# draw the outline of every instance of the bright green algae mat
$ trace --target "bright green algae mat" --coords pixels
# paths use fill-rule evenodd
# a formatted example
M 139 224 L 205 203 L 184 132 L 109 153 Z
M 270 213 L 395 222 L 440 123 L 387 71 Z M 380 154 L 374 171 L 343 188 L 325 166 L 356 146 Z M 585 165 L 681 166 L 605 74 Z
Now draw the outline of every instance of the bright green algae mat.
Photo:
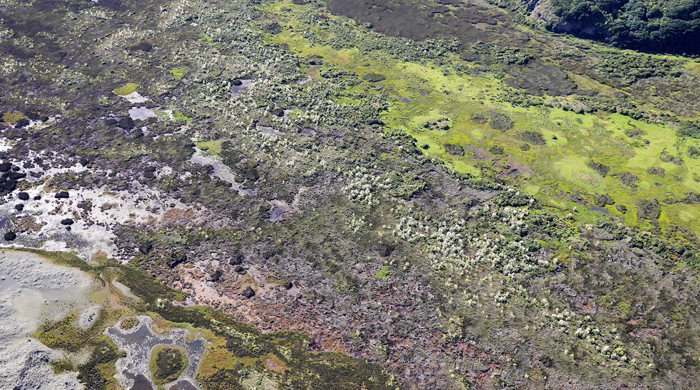
M 323 66 L 308 69 L 312 79 L 322 80 L 319 69 L 339 68 L 356 73 L 365 81 L 344 92 L 374 91 L 378 94 L 387 94 L 391 103 L 381 115 L 388 129 L 400 129 L 414 137 L 424 152 L 442 160 L 459 172 L 501 180 L 535 195 L 540 203 L 565 216 L 571 213 L 584 222 L 593 222 L 605 214 L 614 215 L 627 224 L 648 227 L 657 221 L 653 218 L 641 218 L 637 212 L 639 202 L 654 199 L 661 203 L 658 223 L 663 229 L 673 225 L 684 226 L 696 233 L 700 232 L 700 206 L 679 202 L 689 194 L 700 192 L 700 159 L 688 155 L 689 151 L 700 146 L 700 140 L 688 137 L 678 137 L 676 129 L 662 124 L 652 124 L 612 112 L 577 113 L 570 110 L 541 106 L 521 107 L 499 101 L 499 93 L 509 88 L 496 75 L 481 71 L 474 75 L 453 70 L 476 68 L 477 64 L 461 60 L 457 55 L 451 55 L 448 63 L 437 64 L 430 61 L 419 63 L 402 61 L 379 46 L 373 50 L 333 45 L 334 40 L 343 40 L 322 24 L 310 23 L 305 14 L 316 6 L 295 4 L 290 1 L 277 1 L 266 5 L 267 16 L 285 27 L 280 33 L 267 36 L 272 42 L 288 44 L 291 50 L 303 56 L 322 56 Z M 570 75 L 580 88 L 593 88 L 608 94 L 616 91 L 583 75 Z M 505 115 L 512 123 L 512 128 L 499 130 L 491 126 L 493 115 Z M 444 144 L 461 145 L 464 153 L 448 153 Z M 530 142 L 525 132 L 541 134 L 542 142 Z M 608 195 L 615 204 L 595 202 L 595 196 Z M 572 97 L 558 96 L 546 98 L 570 102 Z M 365 28 L 355 25 L 356 35 L 367 33 Z M 603 173 L 593 167 L 600 164 L 610 169 Z M 301 31 L 317 35 L 312 42 Z M 383 75 L 378 82 L 370 76 L 375 74 Z M 347 98 L 341 98 L 338 103 L 353 103 Z M 329 19 L 345 18 L 325 13 Z M 692 65 L 687 59 L 686 67 Z

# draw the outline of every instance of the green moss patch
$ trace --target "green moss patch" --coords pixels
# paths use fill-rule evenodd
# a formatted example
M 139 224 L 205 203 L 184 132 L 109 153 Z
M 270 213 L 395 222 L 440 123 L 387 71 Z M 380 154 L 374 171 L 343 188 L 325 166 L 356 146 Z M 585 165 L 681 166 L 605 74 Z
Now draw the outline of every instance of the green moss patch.
M 15 110 L 16 111 L 12 111 L 4 113 L 2 117 L 2 121 L 6 123 L 14 124 L 15 123 L 19 120 L 23 118 L 25 118 L 25 116 L 22 112 Z
M 139 84 L 129 82 L 118 88 L 114 89 L 114 92 L 118 95 L 123 96 L 128 95 L 136 91 L 139 86 Z
M 383 266 L 375 275 L 376 278 L 379 279 L 388 279 L 391 275 L 392 273 L 389 267 L 390 266 Z
M 189 70 L 189 68 L 185 66 L 180 66 L 182 67 L 178 67 L 172 68 L 171 67 L 170 72 L 176 79 L 180 79 L 184 77 Z
M 155 346 L 151 352 L 150 367 L 154 380 L 156 384 L 162 384 L 174 381 L 187 366 L 188 362 L 185 352 L 180 348 L 169 346 Z

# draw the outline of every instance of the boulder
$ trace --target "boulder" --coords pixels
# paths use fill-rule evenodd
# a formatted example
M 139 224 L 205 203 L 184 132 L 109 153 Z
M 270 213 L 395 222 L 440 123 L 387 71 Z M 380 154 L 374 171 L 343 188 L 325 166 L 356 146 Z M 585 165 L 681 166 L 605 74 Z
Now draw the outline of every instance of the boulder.
M 29 119 L 27 118 L 20 118 L 15 124 L 15 128 L 23 128 L 29 125 L 30 123 Z
M 130 116 L 126 116 L 119 119 L 118 127 L 119 127 L 126 130 L 130 130 L 134 128 L 135 124 L 133 120 Z
M 239 254 L 235 254 L 229 261 L 229 264 L 233 266 L 241 265 L 243 263 L 244 257 L 242 254 L 238 253 Z
M 251 297 L 255 296 L 255 291 L 249 286 L 250 287 L 246 287 L 242 293 L 243 296 L 247 298 L 253 298 Z
M 147 255 L 151 251 L 153 247 L 151 243 L 149 242 L 145 243 L 141 243 L 143 244 L 139 245 L 138 249 L 141 254 Z
M 175 254 L 177 255 L 173 255 L 173 256 L 170 260 L 166 261 L 166 265 L 171 268 L 175 268 L 178 265 L 182 263 L 186 262 L 187 258 L 186 255 L 182 254 Z
M 378 249 L 379 255 L 383 257 L 387 257 L 391 255 L 391 254 L 395 249 L 394 245 L 387 243 L 383 243 L 379 244 Z
M 461 145 L 457 144 L 446 143 L 444 145 L 446 152 L 452 155 L 456 155 L 463 156 L 464 154 L 464 150 Z
M 22 179 L 26 178 L 27 174 L 26 173 L 14 172 L 10 172 L 7 176 L 9 179 L 16 180 Z
M 217 271 L 212 272 L 208 275 L 207 280 L 213 282 L 218 282 L 223 274 L 223 271 L 219 269 L 215 270 Z
M 647 219 L 654 220 L 659 219 L 661 210 L 659 202 L 653 198 L 652 199 L 646 200 L 642 199 L 637 202 L 637 215 L 639 219 Z

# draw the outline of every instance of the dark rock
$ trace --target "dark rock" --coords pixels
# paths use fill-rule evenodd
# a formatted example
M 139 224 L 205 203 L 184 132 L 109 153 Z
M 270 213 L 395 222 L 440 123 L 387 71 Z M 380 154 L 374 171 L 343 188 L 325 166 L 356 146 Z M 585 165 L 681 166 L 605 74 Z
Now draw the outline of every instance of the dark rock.
M 0 163 L 0 172 L 7 172 L 11 170 L 12 166 L 12 164 L 8 162 L 3 162 L 5 163 Z
M 488 117 L 482 114 L 477 113 L 472 113 L 470 116 L 471 121 L 478 124 L 486 124 L 488 121 Z
M 522 140 L 531 144 L 538 145 L 544 145 L 547 143 L 541 133 L 536 132 L 532 131 L 526 131 L 519 134 L 519 135 Z
M 604 207 L 608 205 L 612 205 L 616 204 L 612 197 L 608 194 L 594 194 L 593 196 L 595 203 L 597 207 Z
M 232 84 L 232 85 L 236 86 L 240 86 L 242 85 L 242 81 L 240 79 L 236 79 L 231 82 Z
M 151 51 L 153 47 L 150 43 L 146 42 L 142 42 L 138 44 L 128 48 L 129 51 L 138 51 L 149 52 Z
M 362 77 L 364 78 L 363 79 L 371 83 L 383 81 L 387 77 L 381 74 L 371 72 Z
M 642 199 L 637 202 L 637 214 L 638 218 L 642 219 L 646 219 L 655 220 L 659 218 L 661 210 L 659 202 L 653 198 L 649 200 Z
M 23 211 L 24 207 L 24 204 L 16 204 L 14 207 L 16 211 L 20 212 Z
M 378 247 L 378 252 L 380 256 L 385 257 L 390 256 L 393 251 L 395 250 L 395 246 L 389 243 L 380 243 Z
M 463 156 L 464 154 L 464 150 L 462 146 L 458 144 L 454 144 L 446 143 L 444 145 L 446 152 L 452 155 L 456 155 Z
M 665 176 L 665 169 L 660 167 L 649 167 L 647 170 L 648 173 L 658 175 L 662 177 Z
M 252 298 L 254 295 L 255 297 L 255 291 L 250 287 L 246 287 L 246 288 L 242 293 L 243 296 L 247 298 Z
M 147 243 L 143 243 L 140 245 L 139 245 L 138 249 L 140 253 L 146 255 L 149 253 L 150 253 L 153 248 L 152 244 L 149 242 Z
M 244 258 L 242 254 L 236 254 L 229 260 L 229 264 L 233 266 L 240 265 L 243 263 Z
M 56 199 L 65 199 L 69 198 L 69 193 L 66 191 L 63 191 L 56 193 L 55 196 Z
M 278 117 L 283 117 L 284 115 L 285 114 L 283 109 L 281 108 L 276 108 L 271 111 L 272 116 L 273 115 L 274 115 Z
M 61 220 L 61 222 L 60 222 L 62 225 L 69 226 L 75 223 L 74 222 L 72 219 L 68 218 L 65 219 Z
M 247 273 L 247 269 L 244 267 L 239 265 L 233 270 L 237 273 L 243 275 Z
M 276 34 L 281 33 L 282 29 L 278 22 L 274 21 L 269 21 L 271 22 L 267 22 L 263 27 L 263 30 L 267 32 L 272 34 Z
M 634 174 L 630 172 L 624 172 L 619 175 L 619 178 L 623 183 L 632 188 L 637 188 L 636 182 L 640 179 Z
M 182 254 L 176 254 L 178 255 L 173 255 L 173 256 L 170 260 L 166 261 L 166 265 L 171 268 L 175 268 L 178 265 L 182 263 L 186 262 L 187 258 L 186 255 Z
M 108 119 L 103 122 L 108 126 L 113 126 L 118 124 L 118 121 L 116 119 L 112 118 Z
M 9 179 L 14 180 L 23 179 L 27 177 L 26 173 L 14 172 L 12 172 L 7 175 L 7 176 Z
M 28 118 L 21 118 L 15 123 L 15 127 L 18 128 L 22 128 L 27 126 L 31 123 L 30 122 Z
M 695 204 L 700 203 L 700 195 L 696 193 L 690 192 L 689 191 L 681 201 L 682 202 L 686 204 Z
M 493 145 L 489 148 L 489 152 L 492 154 L 497 155 L 502 155 L 504 154 L 504 150 L 503 147 L 497 145 Z
M 503 114 L 497 113 L 491 114 L 490 126 L 494 129 L 504 131 L 513 128 L 514 122 L 507 116 Z
M 43 198 L 39 195 L 37 195 L 32 199 L 35 200 L 40 200 Z
M 7 180 L 4 185 L 4 189 L 9 192 L 11 192 L 15 190 L 16 189 L 17 181 L 15 180 Z
M 19 192 L 18 194 L 18 198 L 21 200 L 26 201 L 30 198 L 28 193 L 24 192 Z
M 15 240 L 17 236 L 15 232 L 9 231 L 4 234 L 4 239 L 7 241 L 11 241 Z
M 288 282 L 284 283 L 283 287 L 288 290 L 290 289 L 294 286 L 292 282 L 290 281 L 286 281 Z
M 223 271 L 221 270 L 216 270 L 208 275 L 208 281 L 214 282 L 218 282 L 223 274 Z
M 610 168 L 604 164 L 592 161 L 589 161 L 587 165 L 591 168 L 595 170 L 604 177 L 607 175 L 610 170 Z
M 133 120 L 130 116 L 126 116 L 119 119 L 118 127 L 119 127 L 126 130 L 130 130 L 134 128 L 135 124 Z
M 539 359 L 543 366 L 548 367 L 552 367 L 553 365 L 553 360 L 551 357 L 547 356 L 541 356 Z
M 308 60 L 308 64 L 311 65 L 322 65 L 323 63 L 323 57 L 319 55 L 314 54 L 307 56 Z

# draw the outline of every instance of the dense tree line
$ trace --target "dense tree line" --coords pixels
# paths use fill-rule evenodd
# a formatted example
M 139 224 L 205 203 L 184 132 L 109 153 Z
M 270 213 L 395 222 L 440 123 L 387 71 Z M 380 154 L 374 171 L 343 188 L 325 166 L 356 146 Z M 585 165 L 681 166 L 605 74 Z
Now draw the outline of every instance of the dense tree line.
M 575 34 L 599 39 L 621 47 L 646 51 L 691 54 L 700 54 L 700 0 L 550 0 L 554 14 L 561 18 L 561 23 L 549 23 L 546 27 L 555 31 L 566 30 Z M 497 0 L 493 2 L 500 6 L 514 6 L 523 10 L 533 10 L 533 3 L 515 0 L 509 4 Z M 565 29 L 563 23 L 568 25 Z

